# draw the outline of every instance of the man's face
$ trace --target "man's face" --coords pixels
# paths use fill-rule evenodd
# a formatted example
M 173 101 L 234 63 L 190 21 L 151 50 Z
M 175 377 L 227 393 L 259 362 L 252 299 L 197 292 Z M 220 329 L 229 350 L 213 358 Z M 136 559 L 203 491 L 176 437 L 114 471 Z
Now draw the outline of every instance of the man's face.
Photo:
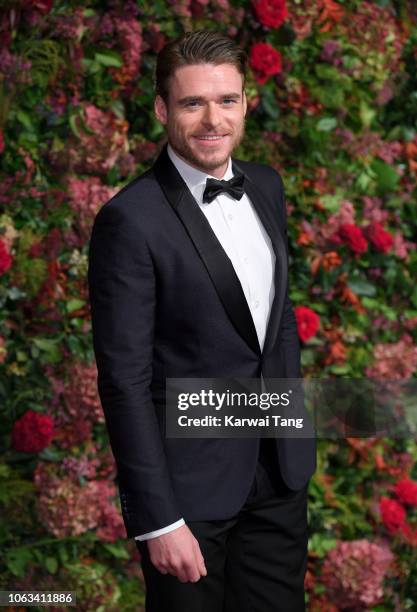
M 176 70 L 170 81 L 168 108 L 160 96 L 155 97 L 155 112 L 158 119 L 166 128 L 169 143 L 178 155 L 193 166 L 221 179 L 227 167 L 228 159 L 234 149 L 241 141 L 244 135 L 244 124 L 247 104 L 245 95 L 242 91 L 242 76 L 234 65 L 225 63 L 217 65 L 207 63 L 194 65 L 184 66 Z

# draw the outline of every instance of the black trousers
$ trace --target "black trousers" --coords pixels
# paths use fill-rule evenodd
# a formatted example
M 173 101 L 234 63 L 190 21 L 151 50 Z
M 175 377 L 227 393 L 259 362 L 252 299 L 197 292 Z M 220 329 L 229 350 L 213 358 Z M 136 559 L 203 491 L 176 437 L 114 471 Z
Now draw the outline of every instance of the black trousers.
M 229 519 L 210 521 L 187 521 L 187 525 L 199 542 L 208 573 L 196 583 L 181 583 L 178 578 L 169 574 L 161 574 L 150 562 L 146 541 L 142 542 L 135 540 L 142 557 L 141 563 L 146 587 L 146 612 L 305 612 L 304 595 L 304 580 L 307 562 L 308 529 L 307 518 L 307 485 L 299 491 L 292 491 L 285 484 L 280 475 L 277 456 L 272 439 L 263 439 L 253 486 L 244 505 L 237 515 Z

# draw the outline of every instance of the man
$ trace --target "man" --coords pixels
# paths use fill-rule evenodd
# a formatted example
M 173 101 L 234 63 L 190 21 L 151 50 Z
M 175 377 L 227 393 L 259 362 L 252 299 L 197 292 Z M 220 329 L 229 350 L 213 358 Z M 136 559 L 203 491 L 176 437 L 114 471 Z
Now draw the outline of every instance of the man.
M 230 154 L 243 138 L 246 109 L 245 82 L 245 53 L 228 38 L 214 31 L 189 32 L 164 47 L 157 57 L 155 112 L 169 139 L 151 168 L 122 189 L 97 213 L 91 237 L 88 276 L 99 391 L 117 469 L 122 511 L 128 537 L 135 537 L 140 552 L 147 592 L 146 609 L 152 612 L 251 612 L 304 611 L 304 580 L 307 556 L 307 486 L 316 464 L 314 439 L 178 439 L 165 437 L 165 378 L 301 378 L 299 344 L 294 313 L 288 295 L 288 253 L 284 191 L 280 175 L 269 166 L 233 159 Z

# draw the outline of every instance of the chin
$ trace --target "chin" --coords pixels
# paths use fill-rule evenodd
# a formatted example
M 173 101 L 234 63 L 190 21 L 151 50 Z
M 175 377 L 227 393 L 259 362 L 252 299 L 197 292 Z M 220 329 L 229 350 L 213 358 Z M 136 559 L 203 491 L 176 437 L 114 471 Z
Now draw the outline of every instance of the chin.
M 195 158 L 200 161 L 202 166 L 204 166 L 208 169 L 213 169 L 218 167 L 227 162 L 229 155 L 225 153 L 221 155 L 196 155 Z

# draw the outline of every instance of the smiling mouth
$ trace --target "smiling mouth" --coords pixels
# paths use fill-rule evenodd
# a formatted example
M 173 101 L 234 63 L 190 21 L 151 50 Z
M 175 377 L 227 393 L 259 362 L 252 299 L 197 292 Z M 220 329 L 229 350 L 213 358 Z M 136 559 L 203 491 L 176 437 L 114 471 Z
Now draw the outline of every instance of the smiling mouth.
M 207 147 L 211 146 L 213 147 L 221 143 L 225 138 L 229 134 L 209 134 L 211 135 L 192 136 L 201 144 L 202 144 Z
M 201 141 L 214 142 L 222 140 L 228 134 L 218 134 L 216 135 L 195 135 L 194 138 Z

